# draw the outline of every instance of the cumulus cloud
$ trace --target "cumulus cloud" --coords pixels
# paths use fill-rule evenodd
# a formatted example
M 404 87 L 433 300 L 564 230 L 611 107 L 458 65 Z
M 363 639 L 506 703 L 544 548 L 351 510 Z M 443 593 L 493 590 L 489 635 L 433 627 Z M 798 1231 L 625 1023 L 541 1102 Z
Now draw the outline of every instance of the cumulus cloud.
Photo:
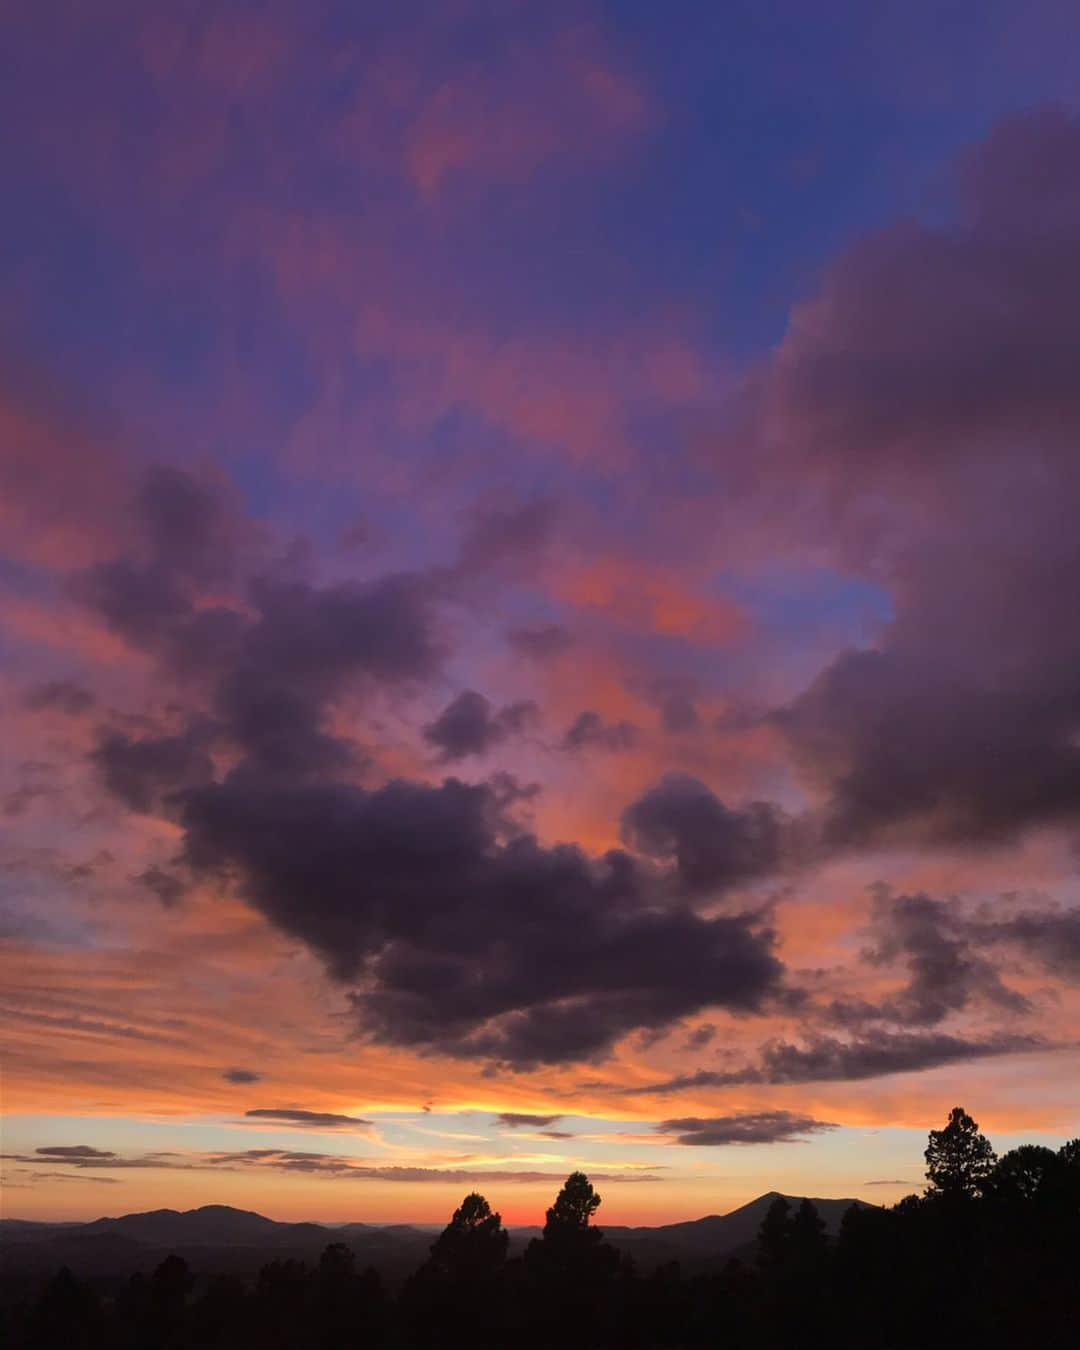
M 724 888 L 761 877 L 780 864 L 783 817 L 774 805 L 756 802 L 741 810 L 728 809 L 707 786 L 689 775 L 669 774 L 625 810 L 622 819 L 623 838 L 635 849 L 651 857 L 673 862 L 677 874 L 687 891 L 700 892 Z
M 786 528 L 829 543 L 838 565 L 887 589 L 894 615 L 873 646 L 840 654 L 775 718 L 822 807 L 825 839 L 833 848 L 861 848 L 882 842 L 999 844 L 1030 827 L 1075 821 L 1080 813 L 1080 745 L 1076 738 L 1080 639 L 1070 606 L 1080 583 L 1078 534 L 1080 403 L 1073 372 L 1078 322 L 1067 297 L 1080 270 L 1079 119 L 1059 109 L 1012 118 L 964 158 L 957 172 L 959 210 L 951 222 L 908 222 L 878 232 L 834 263 L 818 296 L 797 309 L 780 348 L 747 383 L 731 440 L 759 476 L 746 486 L 762 510 L 766 481 L 800 493 L 801 517 L 782 516 Z
M 91 755 L 107 790 L 133 811 L 147 813 L 160 806 L 164 798 L 212 779 L 214 770 L 209 748 L 212 733 L 208 725 L 201 721 L 176 734 L 135 738 L 124 732 L 112 730 L 104 732 Z
M 439 751 L 441 760 L 446 763 L 485 754 L 511 736 L 519 734 L 538 720 L 538 709 L 532 701 L 519 701 L 496 710 L 487 698 L 473 690 L 466 690 L 449 703 L 434 721 L 423 727 L 423 738 Z
M 596 710 L 584 710 L 567 729 L 562 743 L 564 749 L 574 751 L 592 748 L 616 752 L 632 748 L 637 742 L 638 730 L 634 724 L 625 720 L 612 723 L 606 722 Z
M 188 861 L 195 869 L 232 869 L 247 899 L 282 929 L 308 942 L 336 978 L 358 985 L 349 993 L 361 1031 L 379 1041 L 525 1064 L 551 1063 L 596 1056 L 629 1030 L 662 1024 L 708 1005 L 755 1012 L 779 985 L 781 974 L 770 931 L 748 916 L 705 918 L 654 888 L 633 859 L 618 850 L 594 861 L 572 844 L 546 847 L 505 820 L 497 788 L 448 779 L 438 787 L 396 780 L 372 792 L 346 783 L 280 783 L 233 772 L 224 781 L 187 793 L 183 813 Z
M 1007 1011 L 1022 1013 L 1031 1009 L 1027 998 L 1006 986 L 992 964 L 977 953 L 968 925 L 959 917 L 955 907 L 922 894 L 894 896 L 883 888 L 878 888 L 873 926 L 874 942 L 866 954 L 875 965 L 888 965 L 900 961 L 908 968 L 909 980 L 905 988 L 871 1011 L 874 1016 L 909 1025 L 932 1025 L 980 1000 Z M 861 1010 L 852 1010 L 848 1020 L 861 1020 Z M 844 1020 L 843 1006 L 833 1005 L 839 1020 Z
M 834 1124 L 782 1110 L 705 1118 L 697 1117 L 676 1118 L 660 1122 L 655 1129 L 659 1135 L 673 1136 L 672 1142 L 686 1146 L 715 1146 L 772 1144 L 806 1140 L 806 1136 L 838 1128 Z

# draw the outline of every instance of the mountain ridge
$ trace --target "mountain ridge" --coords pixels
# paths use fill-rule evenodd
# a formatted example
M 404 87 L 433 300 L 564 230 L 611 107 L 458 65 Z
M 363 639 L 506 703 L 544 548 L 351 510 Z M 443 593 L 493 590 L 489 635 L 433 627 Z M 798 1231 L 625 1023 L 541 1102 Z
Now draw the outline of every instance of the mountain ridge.
M 397 1273 L 406 1273 L 424 1260 L 439 1225 L 374 1224 L 357 1221 L 341 1224 L 274 1220 L 256 1212 L 223 1205 L 208 1205 L 189 1210 L 160 1209 L 99 1218 L 85 1223 L 56 1223 L 0 1219 L 3 1269 L 47 1269 L 65 1264 L 88 1273 L 118 1273 L 133 1265 L 148 1270 L 172 1250 L 205 1269 L 252 1271 L 269 1259 L 314 1259 L 329 1242 L 346 1242 L 361 1261 Z M 725 1214 L 655 1226 L 597 1225 L 611 1243 L 646 1267 L 675 1259 L 697 1266 L 712 1266 L 752 1246 L 765 1213 L 780 1193 L 772 1190 Z M 812 1198 L 830 1234 L 835 1234 L 848 1207 L 867 1203 L 852 1199 Z M 509 1225 L 511 1255 L 519 1255 L 530 1238 L 542 1231 L 535 1225 Z M 783 1196 L 795 1206 L 803 1197 Z

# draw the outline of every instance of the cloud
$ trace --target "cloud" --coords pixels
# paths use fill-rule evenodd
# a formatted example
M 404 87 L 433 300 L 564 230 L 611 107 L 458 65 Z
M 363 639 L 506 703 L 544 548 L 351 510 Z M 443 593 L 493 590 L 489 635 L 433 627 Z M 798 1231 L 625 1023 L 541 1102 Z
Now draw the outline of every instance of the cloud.
M 163 870 L 156 865 L 152 865 L 134 878 L 154 894 L 165 908 L 169 908 L 177 904 L 187 892 L 187 886 L 180 878 Z
M 238 1085 L 250 1084 L 261 1081 L 262 1075 L 256 1071 L 241 1067 L 231 1067 L 222 1072 L 221 1077 L 227 1082 Z
M 371 1127 L 374 1122 L 344 1114 L 320 1112 L 294 1108 L 256 1108 L 245 1111 L 245 1118 L 292 1125 L 306 1128 L 323 1129 Z M 231 1081 L 253 1081 L 248 1078 L 239 1080 L 234 1077 Z
M 667 775 L 623 812 L 622 837 L 633 847 L 648 856 L 674 862 L 676 873 L 687 891 L 698 892 L 720 889 L 758 878 L 774 870 L 780 863 L 783 819 L 777 807 L 767 803 L 754 803 L 742 810 L 728 809 L 703 782 L 687 775 L 671 773 Z
M 1048 905 L 1042 908 L 1018 909 L 1011 913 L 972 919 L 968 929 L 973 941 L 993 947 L 1004 946 L 1033 959 L 1046 970 L 1073 981 L 1080 977 L 1080 908 Z
M 781 1110 L 705 1118 L 694 1117 L 677 1118 L 661 1122 L 656 1128 L 657 1134 L 675 1136 L 673 1142 L 686 1146 L 716 1146 L 784 1143 L 803 1140 L 805 1136 L 837 1128 L 835 1124 Z
M 880 886 L 876 894 L 873 927 L 874 942 L 866 956 L 877 966 L 903 961 L 911 975 L 907 987 L 869 1011 L 872 1016 L 908 1025 L 932 1025 L 980 1000 L 1009 1012 L 1022 1013 L 1031 1010 L 1026 997 L 1005 986 L 995 968 L 975 952 L 971 934 L 955 908 L 923 894 L 895 896 Z M 866 1015 L 862 1007 L 850 1010 L 845 1019 L 857 1023 Z M 837 1020 L 845 1020 L 844 1006 L 833 1004 Z
M 93 693 L 76 682 L 68 680 L 56 680 L 39 685 L 27 693 L 25 701 L 27 706 L 34 711 L 49 709 L 56 709 L 69 716 L 77 716 L 89 710 L 96 701 Z
M 117 633 L 140 647 L 165 644 L 183 621 L 192 618 L 201 590 L 228 582 L 233 572 L 237 542 L 235 522 L 221 500 L 220 494 L 184 470 L 158 464 L 147 469 L 130 508 L 135 530 L 132 552 L 94 565 L 73 577 L 72 588 L 77 596 L 100 613 Z
M 487 1167 L 432 1167 L 383 1163 L 314 1151 L 264 1148 L 215 1153 L 150 1153 L 128 1157 L 103 1152 L 50 1154 L 51 1161 L 71 1164 L 71 1173 L 39 1174 L 91 1180 L 78 1174 L 86 1170 L 149 1170 L 216 1173 L 267 1171 L 343 1180 L 400 1182 L 405 1184 L 448 1183 L 457 1185 L 550 1183 L 557 1187 L 566 1179 L 563 1172 Z M 604 1182 L 652 1182 L 660 1179 L 655 1171 L 635 1167 L 603 1171 Z M 39 1162 L 36 1156 L 4 1155 L 4 1160 L 27 1164 Z
M 574 643 L 573 636 L 557 623 L 510 629 L 507 633 L 507 641 L 513 650 L 522 656 L 536 662 L 546 662 L 566 652 Z
M 827 1036 L 814 1038 L 804 1046 L 778 1041 L 766 1047 L 762 1055 L 761 1077 L 755 1080 L 773 1083 L 802 1083 L 818 1081 L 854 1081 L 897 1073 L 909 1072 L 998 1055 L 1018 1053 L 1044 1048 L 1044 1043 L 1036 1037 L 1017 1034 L 1007 1034 L 970 1039 L 943 1033 L 923 1034 L 879 1031 L 846 1042 Z
M 754 1084 L 778 1085 L 838 1081 L 856 1081 L 918 1071 L 1002 1055 L 1031 1052 L 1048 1048 L 1047 1043 L 1037 1036 L 1007 1033 L 971 1039 L 945 1033 L 917 1033 L 876 1030 L 846 1041 L 832 1036 L 815 1036 L 800 1045 L 778 1039 L 763 1045 L 758 1063 L 730 1071 L 702 1069 L 648 1085 L 616 1090 L 631 1095 L 660 1095 L 691 1090 Z
M 498 1123 L 508 1128 L 531 1127 L 539 1128 L 552 1125 L 563 1117 L 559 1115 L 542 1115 L 514 1112 L 499 1112 L 496 1118 Z
M 573 751 L 594 748 L 616 752 L 632 748 L 637 743 L 638 729 L 627 720 L 607 724 L 596 710 L 586 710 L 579 715 L 565 733 L 562 744 L 564 749 Z
M 515 575 L 530 570 L 551 541 L 558 514 L 556 503 L 549 499 L 537 499 L 508 507 L 486 504 L 474 510 L 469 519 L 462 539 L 454 572 L 460 578 L 480 575 L 496 569 L 504 576 L 508 570 Z
M 187 861 L 197 870 L 231 868 L 245 897 L 277 926 L 314 948 L 335 978 L 359 985 L 349 995 L 361 1033 L 375 1041 L 527 1065 L 595 1057 L 632 1029 L 660 1025 L 709 1005 L 755 1012 L 778 986 L 781 973 L 770 932 L 750 916 L 701 917 L 677 900 L 658 895 L 629 855 L 616 851 L 594 861 L 573 845 L 544 846 L 506 821 L 497 786 L 446 779 L 439 787 L 395 780 L 372 792 L 346 783 L 275 782 L 234 770 L 223 782 L 188 792 L 182 807 Z
M 740 505 L 799 537 L 800 546 L 827 545 L 840 568 L 886 590 L 894 613 L 871 646 L 842 652 L 775 715 L 809 788 L 821 804 L 825 839 L 832 848 L 861 849 L 869 845 L 972 842 L 996 846 L 1035 826 L 1066 825 L 1080 817 L 1080 756 L 1075 711 L 1080 693 L 1080 639 L 1069 605 L 1080 584 L 1080 546 L 1074 524 L 1080 493 L 1080 400 L 1073 374 L 1077 316 L 1066 299 L 1080 270 L 1080 204 L 1075 185 L 1080 146 L 1080 119 L 1059 108 L 1013 117 L 961 160 L 956 175 L 958 210 L 951 221 L 908 222 L 878 231 L 836 260 L 817 296 L 794 311 L 785 340 L 748 382 L 719 441 L 737 454 L 723 466 L 754 465 Z M 768 500 L 770 483 L 783 484 L 775 500 Z
M 56 1180 L 84 1182 L 99 1184 L 122 1184 L 119 1178 L 83 1175 L 78 1172 L 61 1172 L 39 1171 L 35 1170 L 23 1174 L 29 1177 L 31 1183 Z
M 98 1160 L 113 1159 L 118 1156 L 113 1152 L 100 1150 L 91 1146 L 78 1145 L 76 1146 L 48 1146 L 40 1147 L 35 1150 L 36 1154 L 57 1159 L 88 1160 Z
M 163 798 L 212 779 L 214 770 L 209 750 L 211 731 L 207 724 L 200 722 L 175 735 L 153 736 L 136 739 L 121 731 L 104 731 L 91 756 L 107 790 L 133 811 L 147 813 L 160 806 Z
M 453 762 L 472 755 L 483 755 L 512 735 L 519 734 L 537 721 L 539 711 L 534 703 L 526 701 L 513 703 L 496 710 L 484 696 L 473 690 L 465 690 L 448 704 L 434 721 L 423 728 L 423 739 L 439 750 L 442 762 Z

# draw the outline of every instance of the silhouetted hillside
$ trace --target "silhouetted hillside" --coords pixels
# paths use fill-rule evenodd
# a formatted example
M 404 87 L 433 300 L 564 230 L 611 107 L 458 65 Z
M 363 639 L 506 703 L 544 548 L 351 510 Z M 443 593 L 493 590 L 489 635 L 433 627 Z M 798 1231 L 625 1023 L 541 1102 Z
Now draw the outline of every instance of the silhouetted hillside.
M 434 1233 L 426 1227 L 399 1224 L 377 1225 L 355 1222 L 339 1226 L 275 1221 L 257 1213 L 215 1204 L 187 1211 L 167 1209 L 103 1218 L 79 1225 L 0 1220 L 0 1267 L 6 1271 L 51 1271 L 65 1264 L 78 1273 L 101 1275 L 150 1269 L 174 1251 L 206 1272 L 253 1272 L 270 1257 L 312 1260 L 331 1242 L 344 1242 L 363 1265 L 372 1264 L 392 1279 L 408 1272 L 425 1259 Z M 655 1227 L 604 1226 L 605 1239 L 647 1269 L 677 1259 L 693 1270 L 723 1260 L 752 1242 L 775 1193 L 771 1191 L 728 1214 Z M 814 1200 L 831 1233 L 837 1231 L 843 1212 L 859 1201 L 845 1200 Z M 540 1236 L 539 1226 L 509 1229 L 509 1254 L 520 1255 L 530 1241 Z M 801 1198 L 787 1197 L 796 1206 Z
M 0 1342 L 14 1350 L 239 1350 L 474 1350 L 478 1346 L 513 1346 L 518 1350 L 830 1350 L 1068 1350 L 1080 1343 L 1080 1289 L 1076 1276 L 1080 1231 L 1080 1138 L 1058 1150 L 1025 1144 L 999 1158 L 966 1111 L 956 1107 L 943 1130 L 931 1131 L 925 1153 L 928 1188 L 890 1208 L 769 1193 L 730 1213 L 654 1228 L 598 1228 L 593 1221 L 602 1201 L 584 1173 L 572 1173 L 546 1213 L 544 1227 L 508 1231 L 485 1197 L 472 1191 L 437 1234 L 409 1226 L 286 1224 L 223 1206 L 122 1216 L 69 1226 L 6 1223 L 0 1297 Z

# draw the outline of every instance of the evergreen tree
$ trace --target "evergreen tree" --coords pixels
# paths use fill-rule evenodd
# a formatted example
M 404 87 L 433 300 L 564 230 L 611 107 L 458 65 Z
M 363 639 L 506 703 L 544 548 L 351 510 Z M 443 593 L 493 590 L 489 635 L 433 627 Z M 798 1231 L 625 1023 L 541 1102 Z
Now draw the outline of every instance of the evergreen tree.
M 467 1195 L 431 1249 L 431 1262 L 440 1273 L 459 1279 L 473 1278 L 496 1274 L 506 1258 L 509 1236 L 502 1223 L 500 1214 L 492 1211 L 488 1201 L 476 1192 Z
M 945 1129 L 930 1132 L 925 1157 L 931 1193 L 950 1198 L 970 1197 L 978 1194 L 990 1177 L 996 1162 L 996 1156 L 988 1139 L 979 1132 L 977 1123 L 959 1106 L 952 1109 Z
M 791 1240 L 792 1225 L 789 1202 L 782 1196 L 777 1196 L 769 1206 L 758 1233 L 758 1264 L 767 1269 L 777 1269 L 785 1262 Z

